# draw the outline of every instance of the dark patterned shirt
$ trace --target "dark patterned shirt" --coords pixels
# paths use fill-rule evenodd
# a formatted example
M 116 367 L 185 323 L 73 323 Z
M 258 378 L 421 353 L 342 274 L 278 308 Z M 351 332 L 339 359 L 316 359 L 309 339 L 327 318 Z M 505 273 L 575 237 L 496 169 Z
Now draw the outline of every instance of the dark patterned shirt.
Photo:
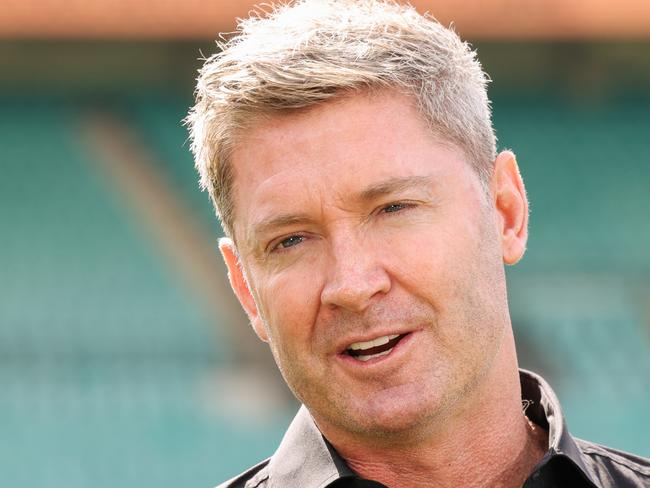
M 545 380 L 536 374 L 521 370 L 520 375 L 523 401 L 527 403 L 526 415 L 533 422 L 548 431 L 549 448 L 542 460 L 538 463 L 524 484 L 524 488 L 568 487 L 573 488 L 589 487 L 650 488 L 650 460 L 574 438 L 568 432 L 557 397 Z M 273 456 L 216 488 L 346 488 L 350 487 L 385 488 L 382 483 L 361 478 L 348 467 L 332 446 L 321 434 L 304 405 L 299 411 L 287 431 L 279 447 Z

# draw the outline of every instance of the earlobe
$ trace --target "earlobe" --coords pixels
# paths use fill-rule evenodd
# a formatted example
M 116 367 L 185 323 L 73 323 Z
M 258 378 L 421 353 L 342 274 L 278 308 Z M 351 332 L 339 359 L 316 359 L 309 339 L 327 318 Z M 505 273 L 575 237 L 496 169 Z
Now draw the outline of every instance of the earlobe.
M 262 319 L 257 308 L 255 301 L 245 277 L 233 241 L 229 238 L 224 237 L 219 240 L 219 248 L 228 270 L 228 276 L 230 284 L 234 292 L 247 315 L 258 337 L 264 342 L 268 342 L 268 335 Z
M 503 258 L 504 263 L 511 265 L 516 263 L 523 257 L 526 247 L 528 232 L 528 203 L 524 184 L 520 174 L 515 155 L 509 151 L 499 153 L 495 162 L 494 181 L 494 189 L 495 205 L 499 215 L 499 219 Z

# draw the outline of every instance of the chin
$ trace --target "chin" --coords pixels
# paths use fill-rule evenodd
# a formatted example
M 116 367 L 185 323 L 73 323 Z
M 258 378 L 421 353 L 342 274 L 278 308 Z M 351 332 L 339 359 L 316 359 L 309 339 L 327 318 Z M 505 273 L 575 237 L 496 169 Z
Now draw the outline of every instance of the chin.
M 403 441 L 410 444 L 415 441 L 420 437 L 424 438 L 431 429 L 431 419 L 424 415 L 402 415 L 398 413 L 394 417 L 390 418 L 374 419 L 371 421 L 364 419 L 362 423 L 353 427 L 357 434 L 369 439 L 374 439 L 376 443 L 388 442 L 393 446 L 399 445 Z
M 352 429 L 371 437 L 384 438 L 397 438 L 404 436 L 413 439 L 414 433 L 427 431 L 435 419 L 440 406 L 433 398 L 413 397 L 409 398 L 394 392 L 385 392 L 385 394 L 376 395 L 374 399 L 366 399 L 354 409 L 354 414 L 349 416 L 348 420 L 357 423 Z

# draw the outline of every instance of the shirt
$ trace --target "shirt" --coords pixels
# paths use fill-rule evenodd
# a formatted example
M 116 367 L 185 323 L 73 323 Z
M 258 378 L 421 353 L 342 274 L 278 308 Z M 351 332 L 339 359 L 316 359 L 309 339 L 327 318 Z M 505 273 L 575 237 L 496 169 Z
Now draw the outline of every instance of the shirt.
M 650 488 L 650 460 L 572 437 L 568 430 L 556 395 L 543 378 L 531 372 L 520 370 L 522 400 L 528 404 L 526 415 L 533 422 L 548 432 L 549 449 L 525 482 L 523 488 L 567 487 L 576 488 L 589 487 Z M 364 479 L 352 471 L 332 446 L 319 431 L 307 409 L 303 405 L 296 415 L 274 455 L 240 475 L 218 486 L 222 488 L 381 488 L 386 486 L 376 481 Z

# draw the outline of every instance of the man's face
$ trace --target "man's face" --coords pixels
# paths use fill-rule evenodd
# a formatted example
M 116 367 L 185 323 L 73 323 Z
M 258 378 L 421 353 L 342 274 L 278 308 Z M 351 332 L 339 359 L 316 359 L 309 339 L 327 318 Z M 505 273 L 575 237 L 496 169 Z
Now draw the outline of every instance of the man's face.
M 402 432 L 441 420 L 460 407 L 485 376 L 498 353 L 505 328 L 509 323 L 504 282 L 501 226 L 504 222 L 459 148 L 436 141 L 408 97 L 386 91 L 372 96 L 356 95 L 329 102 L 307 111 L 271 117 L 258 123 L 239 140 L 231 159 L 235 174 L 235 233 L 239 263 L 228 240 L 222 246 L 232 284 L 260 338 L 269 342 L 276 361 L 293 393 L 307 406 L 321 428 L 372 436 Z

